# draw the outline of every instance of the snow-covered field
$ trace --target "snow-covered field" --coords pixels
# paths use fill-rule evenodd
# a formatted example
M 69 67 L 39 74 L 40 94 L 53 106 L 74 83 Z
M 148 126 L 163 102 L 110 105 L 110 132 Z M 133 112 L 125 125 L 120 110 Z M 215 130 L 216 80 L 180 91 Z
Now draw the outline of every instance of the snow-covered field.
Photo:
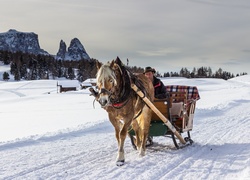
M 126 139 L 125 148 L 126 161 L 124 166 L 118 168 L 115 164 L 117 145 L 114 134 L 114 130 L 107 117 L 107 113 L 96 102 L 93 108 L 93 98 L 87 90 L 63 93 L 57 93 L 56 80 L 50 80 L 10 82 L 0 81 L 0 179 L 95 179 L 139 179 L 143 180 L 156 179 L 205 179 L 250 179 L 250 76 L 246 75 L 226 81 L 219 79 L 195 79 L 173 78 L 162 79 L 165 84 L 173 84 L 197 86 L 201 97 L 197 104 L 194 120 L 194 127 L 191 133 L 194 144 L 185 148 L 176 150 L 171 139 L 163 137 L 154 137 L 154 145 L 148 148 L 145 157 L 138 157 L 138 153 L 132 148 L 129 138 Z

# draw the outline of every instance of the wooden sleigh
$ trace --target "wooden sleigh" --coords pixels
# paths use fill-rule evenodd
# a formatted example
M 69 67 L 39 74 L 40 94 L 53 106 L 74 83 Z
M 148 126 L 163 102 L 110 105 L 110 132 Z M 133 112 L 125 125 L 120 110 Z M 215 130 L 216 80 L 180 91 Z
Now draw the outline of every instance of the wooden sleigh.
M 178 144 L 176 140 L 179 139 L 183 145 L 194 143 L 191 137 L 190 132 L 193 128 L 193 122 L 195 109 L 196 105 L 196 101 L 200 99 L 197 87 L 193 86 L 170 85 L 166 86 L 167 92 L 167 99 L 155 99 L 151 108 L 153 110 L 149 132 L 149 137 L 160 136 L 164 136 L 171 137 L 173 141 L 176 148 L 180 148 L 180 144 Z M 136 148 L 134 141 L 134 132 L 132 128 L 128 133 L 129 133 L 133 147 Z M 182 133 L 187 133 L 186 137 L 182 138 Z M 148 105 L 147 101 L 143 100 L 147 103 Z

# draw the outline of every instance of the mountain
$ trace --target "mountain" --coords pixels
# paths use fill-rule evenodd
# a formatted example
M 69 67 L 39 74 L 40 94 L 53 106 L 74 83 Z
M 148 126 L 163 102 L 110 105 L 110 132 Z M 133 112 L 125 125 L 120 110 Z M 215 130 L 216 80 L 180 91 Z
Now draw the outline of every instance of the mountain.
M 32 32 L 22 32 L 12 29 L 11 28 L 8 32 L 0 33 L 0 50 L 14 52 L 20 51 L 24 53 L 28 53 L 37 55 L 39 54 L 46 55 L 50 55 L 49 53 L 42 49 L 40 47 L 38 39 L 38 35 Z M 55 57 L 58 60 L 82 60 L 80 59 L 90 60 L 90 58 L 81 42 L 76 38 L 72 39 L 71 41 L 67 51 L 67 47 L 64 41 L 62 39 L 60 42 L 59 48 L 58 52 Z
M 71 40 L 70 45 L 68 48 L 68 52 L 66 49 L 67 48 L 65 43 L 62 39 L 60 42 L 58 53 L 57 52 L 56 59 L 59 60 L 79 60 L 83 59 L 90 60 L 90 58 L 86 51 L 84 47 L 81 43 L 77 38 L 75 38 Z
M 20 32 L 13 29 L 8 30 L 10 31 L 4 33 L 0 33 L 0 50 L 8 51 L 13 52 L 21 51 L 21 52 L 33 54 L 38 55 L 38 54 L 49 55 L 49 53 L 40 48 L 40 47 L 38 39 L 38 35 L 32 32 Z
M 67 49 L 65 42 L 62 40 L 61 39 L 58 52 L 56 56 L 56 59 L 61 60 L 65 59 L 65 56 L 67 52 L 66 47 Z

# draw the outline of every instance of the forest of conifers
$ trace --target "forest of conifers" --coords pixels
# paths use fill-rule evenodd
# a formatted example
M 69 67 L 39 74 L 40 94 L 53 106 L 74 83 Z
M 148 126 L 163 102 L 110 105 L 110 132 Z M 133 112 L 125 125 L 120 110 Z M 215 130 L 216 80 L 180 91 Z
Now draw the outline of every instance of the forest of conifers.
M 84 59 L 77 61 L 55 60 L 54 56 L 42 55 L 37 55 L 18 52 L 13 53 L 8 51 L 0 51 L 0 61 L 5 65 L 10 65 L 10 74 L 8 72 L 4 72 L 2 77 L 0 79 L 8 80 L 10 75 L 14 75 L 14 80 L 18 81 L 23 79 L 24 80 L 54 79 L 57 78 L 76 79 L 81 82 L 89 78 L 95 78 L 96 73 L 97 71 L 95 63 L 96 59 L 86 60 Z M 205 67 L 195 68 L 195 66 L 191 72 L 187 68 L 183 68 L 178 72 L 166 72 L 162 74 L 156 72 L 156 76 L 167 77 L 175 77 L 198 78 L 221 78 L 226 80 L 235 77 L 235 76 L 246 75 L 247 73 L 234 74 L 226 71 L 224 71 L 220 68 L 215 72 L 213 73 L 211 67 Z M 143 68 L 134 66 L 126 66 L 133 72 L 139 73 L 143 72 Z

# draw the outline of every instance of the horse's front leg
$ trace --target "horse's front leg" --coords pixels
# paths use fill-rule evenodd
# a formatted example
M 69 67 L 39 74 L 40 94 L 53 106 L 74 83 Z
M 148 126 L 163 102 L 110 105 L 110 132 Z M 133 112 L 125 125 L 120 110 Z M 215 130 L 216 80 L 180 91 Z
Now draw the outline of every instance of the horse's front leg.
M 116 135 L 118 144 L 118 152 L 117 156 L 116 163 L 117 166 L 121 166 L 123 165 L 125 161 L 124 150 L 124 142 L 122 142 L 121 133 L 120 129 L 117 130 L 118 129 L 114 129 L 116 130 Z
M 131 123 L 127 123 L 123 124 L 123 125 L 120 131 L 119 135 L 120 139 L 119 137 L 118 152 L 118 154 L 116 164 L 117 166 L 121 166 L 124 165 L 125 160 L 124 151 L 124 144 L 128 130 L 128 128 L 130 124 Z
M 118 153 L 117 157 L 116 164 L 119 166 L 123 165 L 125 161 L 124 154 L 123 146 L 121 146 L 122 142 L 121 144 L 121 129 L 123 128 L 123 124 L 121 124 L 119 120 L 110 113 L 109 116 L 110 121 L 114 127 L 115 129 L 115 135 L 117 140 L 118 146 Z

